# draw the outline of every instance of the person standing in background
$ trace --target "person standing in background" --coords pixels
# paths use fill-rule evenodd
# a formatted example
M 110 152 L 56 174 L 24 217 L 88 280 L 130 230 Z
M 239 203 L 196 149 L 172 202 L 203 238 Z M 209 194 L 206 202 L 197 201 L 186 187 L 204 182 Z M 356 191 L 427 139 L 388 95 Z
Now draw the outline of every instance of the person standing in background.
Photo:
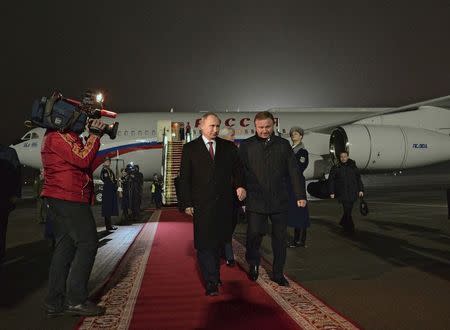
M 185 128 L 186 140 L 188 142 L 190 142 L 192 138 L 191 133 L 191 127 L 189 122 L 187 122 L 186 129 Z
M 340 221 L 340 224 L 346 233 L 350 234 L 354 234 L 354 223 L 352 217 L 352 212 L 353 206 L 358 197 L 363 197 L 364 193 L 364 188 L 359 171 L 354 160 L 349 158 L 349 155 L 347 151 L 340 152 L 338 163 L 331 168 L 328 181 L 329 183 L 330 198 L 337 198 L 342 205 L 343 209 L 343 215 Z
M 158 175 L 155 173 L 153 177 L 153 181 L 151 187 L 152 198 L 156 209 L 161 209 L 162 205 L 162 192 L 163 188 L 162 187 L 162 183 Z
M 137 202 L 139 210 L 141 210 L 143 195 L 144 176 L 143 175 L 140 171 L 139 165 L 135 165 L 136 172 L 137 190 Z
M 102 202 L 102 215 L 105 220 L 105 226 L 107 231 L 115 230 L 118 228 L 112 225 L 111 216 L 118 216 L 119 212 L 118 211 L 117 188 L 117 182 L 116 177 L 114 173 L 110 168 L 111 162 L 111 158 L 106 158 L 99 178 L 103 181 Z
M 44 182 L 44 170 L 42 167 L 39 174 L 34 181 L 34 192 L 36 200 L 36 214 L 37 218 L 36 220 L 38 224 L 42 224 L 46 223 L 46 208 L 43 201 L 42 197 L 41 196 L 40 197 Z
M 290 203 L 288 211 L 288 226 L 293 227 L 294 229 L 294 234 L 293 241 L 288 244 L 289 248 L 302 247 L 306 247 L 306 241 L 307 229 L 310 225 L 310 222 L 308 206 L 301 208 L 297 207 L 297 203 L 291 187 L 290 188 Z M 304 147 L 303 141 L 304 131 L 301 127 L 292 127 L 290 130 L 290 136 L 292 143 L 292 148 L 295 155 L 296 161 L 300 174 L 301 184 L 305 186 L 305 181 L 304 172 L 308 166 L 309 161 L 308 152 Z

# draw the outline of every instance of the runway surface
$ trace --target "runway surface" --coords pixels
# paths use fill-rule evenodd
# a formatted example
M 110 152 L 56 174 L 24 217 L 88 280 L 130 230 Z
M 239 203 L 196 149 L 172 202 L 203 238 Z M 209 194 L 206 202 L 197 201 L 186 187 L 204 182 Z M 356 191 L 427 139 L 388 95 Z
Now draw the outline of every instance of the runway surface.
M 367 195 L 370 211 L 368 217 L 362 217 L 355 212 L 356 236 L 349 237 L 343 234 L 338 224 L 341 210 L 335 201 L 330 200 L 310 202 L 312 225 L 308 231 L 307 248 L 289 249 L 286 273 L 339 312 L 347 316 L 366 329 L 441 329 L 450 328 L 450 314 L 448 310 L 448 298 L 450 294 L 450 222 L 447 218 L 447 213 L 445 189 L 450 186 L 447 178 L 427 180 L 422 176 L 394 178 L 381 176 L 377 178 L 365 178 L 368 184 Z M 42 239 L 43 226 L 36 223 L 33 200 L 20 201 L 17 208 L 10 216 L 7 241 L 7 259 L 0 269 L 0 329 L 71 329 L 78 323 L 78 318 L 64 317 L 51 320 L 46 319 L 40 307 L 45 294 L 48 264 L 51 254 L 46 241 Z M 94 207 L 101 240 L 101 245 L 90 283 L 91 291 L 99 291 L 143 225 L 122 226 L 115 233 L 107 233 L 102 230 L 99 206 Z M 264 239 L 262 253 L 271 261 L 270 237 Z M 245 242 L 245 224 L 239 224 L 236 233 L 236 240 Z M 150 216 L 151 212 L 145 211 L 142 216 L 142 222 Z

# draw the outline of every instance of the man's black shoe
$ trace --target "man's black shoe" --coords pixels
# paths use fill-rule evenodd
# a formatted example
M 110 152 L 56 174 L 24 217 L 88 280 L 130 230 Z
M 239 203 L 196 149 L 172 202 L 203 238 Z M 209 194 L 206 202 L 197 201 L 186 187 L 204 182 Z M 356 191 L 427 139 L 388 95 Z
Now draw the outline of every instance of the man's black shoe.
M 302 245 L 299 244 L 301 243 L 297 241 L 293 241 L 289 243 L 288 246 L 290 248 L 296 248 Z
M 276 283 L 280 286 L 289 286 L 289 283 L 287 279 L 283 276 L 279 278 L 273 278 L 272 281 Z
M 229 267 L 234 267 L 235 265 L 235 260 L 231 259 L 227 259 L 229 260 L 226 260 L 226 265 Z
M 216 284 L 212 282 L 208 282 L 206 286 L 206 290 L 205 295 L 210 296 L 218 296 L 219 294 L 218 288 L 217 284 Z
M 222 281 L 221 280 L 220 278 L 217 282 L 217 286 L 219 287 L 223 285 Z
M 64 315 L 64 309 L 61 307 L 52 306 L 48 304 L 44 303 L 44 308 L 46 315 L 48 318 L 52 318 L 62 316 Z
M 249 272 L 249 276 L 252 281 L 256 281 L 258 279 L 259 273 L 259 266 L 257 265 L 250 265 Z
M 305 248 L 307 247 L 306 244 L 300 241 L 293 241 L 288 244 L 289 249 L 290 248 L 294 248 L 301 247 Z
M 111 227 L 106 227 L 106 230 L 111 231 L 117 230 L 119 228 L 115 226 L 109 226 Z
M 86 303 L 75 305 L 67 305 L 65 311 L 66 314 L 77 316 L 100 316 L 105 314 L 106 310 L 106 308 L 101 306 L 97 306 L 97 305 L 89 301 L 84 302 Z

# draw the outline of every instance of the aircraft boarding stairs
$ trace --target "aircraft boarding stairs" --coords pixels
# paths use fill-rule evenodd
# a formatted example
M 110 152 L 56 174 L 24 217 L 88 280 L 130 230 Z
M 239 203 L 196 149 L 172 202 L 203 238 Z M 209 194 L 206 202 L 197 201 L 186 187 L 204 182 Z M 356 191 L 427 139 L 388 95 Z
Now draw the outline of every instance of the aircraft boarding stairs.
M 176 189 L 175 188 L 174 180 L 179 173 L 180 168 L 183 143 L 182 141 L 167 141 L 164 146 L 163 151 L 163 204 L 166 205 L 173 205 L 177 203 Z

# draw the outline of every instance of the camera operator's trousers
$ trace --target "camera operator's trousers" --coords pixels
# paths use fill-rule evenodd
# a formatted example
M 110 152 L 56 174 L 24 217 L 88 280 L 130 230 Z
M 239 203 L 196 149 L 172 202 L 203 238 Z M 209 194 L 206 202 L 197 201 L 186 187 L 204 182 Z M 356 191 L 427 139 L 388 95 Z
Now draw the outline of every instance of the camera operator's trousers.
M 94 262 L 98 246 L 98 240 L 95 222 L 90 205 L 86 203 L 73 202 L 50 198 L 46 198 L 45 204 L 48 208 L 48 219 L 52 228 L 55 239 L 55 248 L 50 267 L 49 274 L 48 295 L 46 299 L 47 304 L 56 308 L 62 307 L 64 303 L 71 305 L 76 305 L 84 303 L 88 297 L 87 285 Z

